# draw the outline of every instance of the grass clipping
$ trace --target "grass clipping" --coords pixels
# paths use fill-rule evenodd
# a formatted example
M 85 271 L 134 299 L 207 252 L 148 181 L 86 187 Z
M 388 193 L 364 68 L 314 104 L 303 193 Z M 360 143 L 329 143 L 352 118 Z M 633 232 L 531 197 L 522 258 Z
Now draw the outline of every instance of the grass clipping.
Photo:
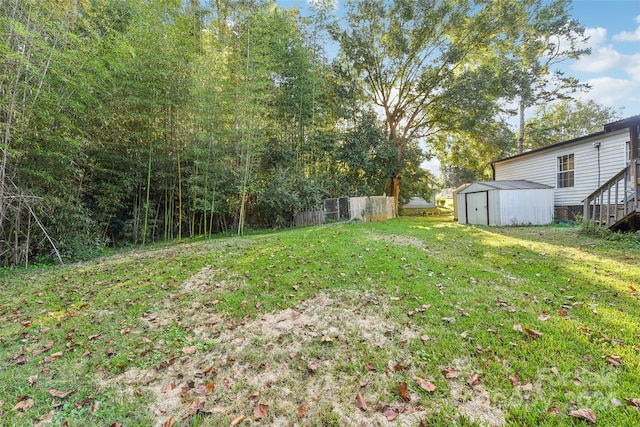
M 145 370 L 132 369 L 101 384 L 106 387 L 116 386 L 125 395 L 143 391 L 149 394 L 151 411 L 158 427 L 195 416 L 202 416 L 201 425 L 217 425 L 252 420 L 273 426 L 303 425 L 309 422 L 329 425 L 367 426 L 390 425 L 416 426 L 431 412 L 437 412 L 443 404 L 454 406 L 468 419 L 492 426 L 504 425 L 504 416 L 499 408 L 491 407 L 487 391 L 479 389 L 463 397 L 459 386 L 453 384 L 446 402 L 428 397 L 416 387 L 410 387 L 406 396 L 399 394 L 396 385 L 420 375 L 419 368 L 406 356 L 412 341 L 420 340 L 420 333 L 408 324 L 399 324 L 386 317 L 387 308 L 383 297 L 372 293 L 326 291 L 313 298 L 281 311 L 265 314 L 258 319 L 235 323 L 209 305 L 197 302 L 239 286 L 230 280 L 216 281 L 216 271 L 207 267 L 183 283 L 180 292 L 189 294 L 193 305 L 184 310 L 164 309 L 162 322 L 177 321 L 192 332 L 191 345 L 186 345 L 180 354 L 154 368 Z M 196 343 L 208 341 L 210 345 L 200 349 Z

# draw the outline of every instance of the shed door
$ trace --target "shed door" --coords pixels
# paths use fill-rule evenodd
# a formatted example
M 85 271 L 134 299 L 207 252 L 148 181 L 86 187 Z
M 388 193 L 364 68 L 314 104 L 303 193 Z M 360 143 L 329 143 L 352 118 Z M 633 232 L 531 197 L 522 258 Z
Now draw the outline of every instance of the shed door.
M 478 192 L 476 193 L 467 193 L 466 196 L 467 218 L 467 223 L 471 224 L 488 225 L 488 207 L 487 203 L 488 197 L 488 192 Z

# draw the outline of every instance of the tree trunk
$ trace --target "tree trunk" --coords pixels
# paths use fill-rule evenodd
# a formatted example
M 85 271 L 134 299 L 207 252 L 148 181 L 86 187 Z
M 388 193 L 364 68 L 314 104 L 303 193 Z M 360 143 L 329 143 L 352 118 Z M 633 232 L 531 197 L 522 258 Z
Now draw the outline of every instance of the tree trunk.
M 400 188 L 400 182 L 401 178 L 400 174 L 394 174 L 390 179 L 390 194 L 394 199 L 394 216 L 397 217 L 398 215 L 399 202 Z
M 519 130 L 518 145 L 517 149 L 519 154 L 523 153 L 524 149 L 525 125 L 525 117 L 524 112 L 525 108 L 524 101 L 521 97 L 519 105 Z

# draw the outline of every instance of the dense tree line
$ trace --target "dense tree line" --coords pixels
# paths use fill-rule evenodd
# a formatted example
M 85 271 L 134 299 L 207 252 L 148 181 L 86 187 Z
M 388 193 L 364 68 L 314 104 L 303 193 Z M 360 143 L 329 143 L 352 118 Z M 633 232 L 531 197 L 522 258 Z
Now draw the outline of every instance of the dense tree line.
M 516 148 L 504 138 L 504 124 L 496 120 L 505 103 L 516 98 L 523 82 L 504 78 L 526 56 L 529 75 L 541 78 L 543 71 L 531 66 L 545 48 L 524 43 L 520 29 L 529 28 L 537 42 L 542 35 L 539 1 L 530 0 L 513 12 L 509 1 L 379 1 L 349 2 L 345 20 L 332 18 L 332 2 L 316 2 L 310 16 L 301 16 L 297 9 L 285 10 L 266 0 L 3 0 L 0 4 L 0 263 L 24 264 L 35 257 L 77 258 L 105 245 L 134 244 L 235 230 L 241 233 L 245 226 L 288 226 L 297 211 L 315 208 L 323 198 L 350 195 L 398 194 L 401 177 L 404 197 L 427 193 L 432 176 L 418 166 L 426 156 L 421 146 L 455 166 L 481 170 L 485 159 Z M 338 57 L 330 61 L 325 51 L 330 36 L 341 47 Z M 551 3 L 565 10 L 566 1 L 557 0 Z

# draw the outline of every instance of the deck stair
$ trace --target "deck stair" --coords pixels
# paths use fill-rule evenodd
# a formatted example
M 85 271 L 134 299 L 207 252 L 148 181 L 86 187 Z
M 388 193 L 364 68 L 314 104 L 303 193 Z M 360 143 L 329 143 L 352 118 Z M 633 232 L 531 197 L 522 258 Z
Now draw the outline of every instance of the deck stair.
M 631 166 L 628 165 L 592 193 L 584 200 L 583 215 L 583 220 L 588 226 L 608 228 L 617 231 L 635 231 L 640 230 L 640 212 L 638 200 L 635 187 L 631 179 Z

